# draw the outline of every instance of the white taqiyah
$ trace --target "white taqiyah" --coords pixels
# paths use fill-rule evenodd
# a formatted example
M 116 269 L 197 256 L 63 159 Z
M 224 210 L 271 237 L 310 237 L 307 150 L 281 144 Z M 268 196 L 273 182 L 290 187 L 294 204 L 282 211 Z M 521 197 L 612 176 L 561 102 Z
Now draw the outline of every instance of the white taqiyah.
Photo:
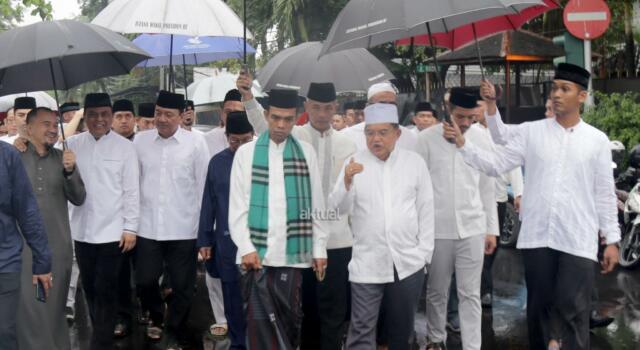
M 369 100 L 375 95 L 382 92 L 389 92 L 393 93 L 397 95 L 398 91 L 396 87 L 391 83 L 387 81 L 387 82 L 378 83 L 373 85 L 369 87 L 367 95 L 367 99 Z
M 387 123 L 399 124 L 399 119 L 397 107 L 392 104 L 377 103 L 367 106 L 364 111 L 365 119 L 365 125 L 369 125 Z

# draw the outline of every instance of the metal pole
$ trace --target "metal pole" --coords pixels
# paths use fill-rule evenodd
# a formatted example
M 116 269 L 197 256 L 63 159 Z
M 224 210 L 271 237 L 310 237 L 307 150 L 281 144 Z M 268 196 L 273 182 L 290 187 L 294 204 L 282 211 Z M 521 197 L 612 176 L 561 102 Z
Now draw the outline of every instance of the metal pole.
M 182 57 L 183 61 L 183 69 L 184 81 L 185 95 L 185 99 L 188 100 L 187 83 L 188 85 L 187 73 L 185 60 L 185 56 L 183 53 Z
M 245 0 L 243 2 L 243 32 L 244 30 L 243 37 L 244 42 L 243 45 L 243 63 L 246 67 L 247 63 L 247 42 L 246 44 L 247 38 L 247 24 L 246 26 L 247 18 L 247 10 L 246 5 L 247 7 L 247 1 Z
M 63 149 L 67 150 L 66 149 L 66 138 L 64 132 L 63 120 L 62 115 L 60 112 L 59 97 L 58 97 L 56 80 L 55 79 L 55 74 L 54 72 L 52 59 L 49 59 L 49 63 L 51 76 L 52 80 L 54 93 L 56 102 L 56 106 L 61 133 L 63 141 Z
M 433 43 L 431 30 L 429 21 L 426 23 L 428 34 L 430 47 L 431 47 L 433 54 L 433 60 L 435 68 L 436 80 L 436 84 L 438 85 L 442 85 L 443 88 L 445 84 L 441 84 L 441 79 L 439 73 L 437 58 L 437 54 L 434 43 Z
M 478 42 L 476 30 L 475 23 L 472 23 L 472 27 L 474 38 L 477 53 L 479 61 L 482 79 L 484 80 L 485 78 L 483 63 L 481 54 L 480 49 L 479 42 Z
M 169 66 L 169 90 L 173 92 L 174 91 L 173 86 L 174 77 L 173 76 L 173 65 L 172 67 L 173 62 L 172 57 L 173 59 L 173 39 L 174 37 L 172 33 L 170 36 L 170 47 Z
M 585 69 L 593 76 L 592 69 L 592 49 L 591 40 L 584 40 L 584 55 Z M 593 88 L 592 81 L 593 79 L 592 76 L 589 80 L 588 91 L 588 96 L 585 102 L 585 108 L 588 109 L 594 106 L 593 92 Z

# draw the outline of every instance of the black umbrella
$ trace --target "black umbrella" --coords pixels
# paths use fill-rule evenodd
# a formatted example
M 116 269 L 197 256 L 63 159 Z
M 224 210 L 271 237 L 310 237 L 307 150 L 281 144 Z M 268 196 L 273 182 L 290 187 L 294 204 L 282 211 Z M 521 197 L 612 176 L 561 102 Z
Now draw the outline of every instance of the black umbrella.
M 392 73 L 373 55 L 368 50 L 360 48 L 345 50 L 317 58 L 322 47 L 322 42 L 306 42 L 279 52 L 258 72 L 257 79 L 260 83 L 263 91 L 268 91 L 274 88 L 289 88 L 298 90 L 305 97 L 311 82 L 333 82 L 337 92 L 353 92 L 366 91 L 372 85 L 383 81 L 395 79 Z
M 103 27 L 71 20 L 41 22 L 0 33 L 0 47 L 5 48 L 0 55 L 0 96 L 14 93 L 44 90 L 54 90 L 57 104 L 59 105 L 57 90 L 66 90 L 86 82 L 105 77 L 126 74 L 140 62 L 149 58 L 148 54 L 137 47 L 124 37 Z

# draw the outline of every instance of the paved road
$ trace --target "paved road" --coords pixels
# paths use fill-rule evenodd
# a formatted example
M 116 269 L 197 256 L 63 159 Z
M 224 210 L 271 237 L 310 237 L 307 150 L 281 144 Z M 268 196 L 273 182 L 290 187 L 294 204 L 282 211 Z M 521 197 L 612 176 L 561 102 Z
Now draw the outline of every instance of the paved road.
M 494 307 L 483 312 L 483 349 L 511 349 L 516 350 L 527 349 L 526 334 L 526 292 L 520 255 L 517 250 L 501 249 L 494 264 L 495 292 Z M 600 297 L 598 308 L 604 313 L 615 317 L 615 322 L 605 329 L 600 329 L 592 333 L 592 350 L 618 349 L 636 349 L 640 341 L 640 270 L 630 271 L 620 269 L 611 275 L 597 277 L 597 284 Z M 193 349 L 199 350 L 228 349 L 228 342 L 224 341 L 215 343 L 203 336 L 213 317 L 208 303 L 204 282 L 204 276 L 200 273 L 198 281 L 198 293 L 190 319 L 190 325 Z M 88 349 L 89 328 L 85 305 L 79 305 L 77 319 L 71 330 L 73 349 L 83 350 Z M 142 328 L 137 328 L 131 336 L 118 342 L 118 349 L 154 349 L 153 345 L 145 343 Z M 418 312 L 415 326 L 421 348 L 425 347 L 426 324 L 424 313 Z M 449 349 L 461 349 L 459 337 L 452 335 L 448 340 Z

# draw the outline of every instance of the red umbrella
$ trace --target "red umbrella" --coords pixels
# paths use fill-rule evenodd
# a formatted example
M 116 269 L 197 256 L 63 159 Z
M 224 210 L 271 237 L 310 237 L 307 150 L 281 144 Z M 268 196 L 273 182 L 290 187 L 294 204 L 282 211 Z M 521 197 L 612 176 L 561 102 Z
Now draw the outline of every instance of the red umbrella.
M 432 44 L 429 40 L 429 35 L 422 35 L 411 38 L 407 38 L 396 41 L 396 45 L 411 45 L 413 40 L 413 45 L 428 46 L 433 45 L 454 50 L 471 42 L 503 31 L 519 29 L 522 25 L 534 18 L 551 10 L 558 8 L 560 6 L 553 0 L 544 0 L 546 6 L 534 6 L 524 10 L 518 14 L 499 16 L 483 20 L 454 29 L 446 33 L 436 33 L 431 36 Z
M 454 50 L 469 43 L 474 41 L 478 45 L 478 39 L 480 39 L 503 31 L 519 29 L 522 25 L 534 18 L 549 11 L 559 7 L 555 0 L 543 0 L 546 6 L 534 6 L 526 9 L 517 14 L 499 16 L 486 19 L 462 26 L 445 33 L 437 33 L 430 35 L 424 35 L 398 40 L 396 45 L 407 45 L 436 46 L 443 47 Z M 483 78 L 484 74 L 482 60 L 480 54 L 479 45 L 477 48 Z

